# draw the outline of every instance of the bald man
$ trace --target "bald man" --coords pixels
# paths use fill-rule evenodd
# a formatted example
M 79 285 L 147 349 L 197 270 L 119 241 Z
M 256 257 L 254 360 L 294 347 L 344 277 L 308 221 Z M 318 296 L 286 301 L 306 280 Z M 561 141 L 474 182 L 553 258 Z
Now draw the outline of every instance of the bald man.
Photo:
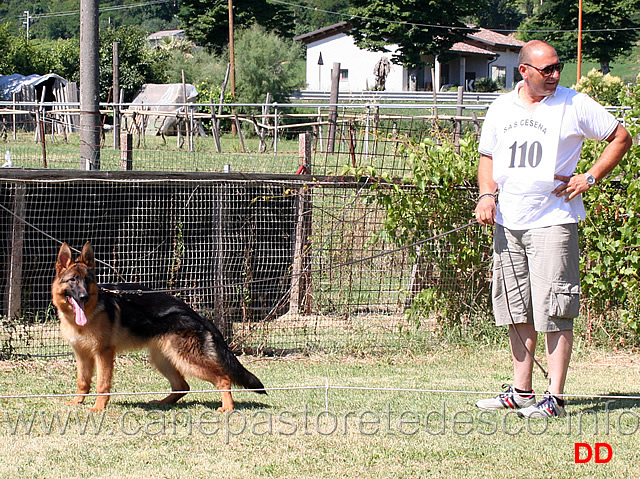
M 585 95 L 558 85 L 563 67 L 553 46 L 535 39 L 525 44 L 520 53 L 518 68 L 522 78 L 513 91 L 497 98 L 487 111 L 480 138 L 478 175 L 479 195 L 475 215 L 480 225 L 495 225 L 492 296 L 496 325 L 508 327 L 514 371 L 513 385 L 504 385 L 505 391 L 494 398 L 480 400 L 475 404 L 482 409 L 517 409 L 520 417 L 562 417 L 565 413 L 564 388 L 573 345 L 573 321 L 578 315 L 580 303 L 578 222 L 586 216 L 581 194 L 594 186 L 615 168 L 631 145 L 630 135 L 618 121 L 599 104 Z M 541 399 L 536 400 L 533 389 L 534 355 L 538 333 L 544 333 L 549 377 L 549 387 Z M 600 158 L 585 171 L 576 172 L 584 138 L 608 142 Z

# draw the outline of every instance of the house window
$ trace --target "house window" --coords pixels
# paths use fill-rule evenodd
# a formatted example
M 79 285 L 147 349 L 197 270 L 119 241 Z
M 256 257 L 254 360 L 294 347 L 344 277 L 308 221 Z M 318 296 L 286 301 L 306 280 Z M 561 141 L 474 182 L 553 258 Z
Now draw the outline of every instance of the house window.
M 518 67 L 514 67 L 514 83 L 516 83 L 522 80 L 522 76 L 521 75 Z
M 349 77 L 349 73 L 348 69 L 340 69 L 339 77 L 340 81 L 348 81 Z
M 497 82 L 499 86 L 503 87 L 504 88 L 505 87 L 506 79 L 506 67 L 502 66 L 492 66 L 491 76 L 493 80 Z

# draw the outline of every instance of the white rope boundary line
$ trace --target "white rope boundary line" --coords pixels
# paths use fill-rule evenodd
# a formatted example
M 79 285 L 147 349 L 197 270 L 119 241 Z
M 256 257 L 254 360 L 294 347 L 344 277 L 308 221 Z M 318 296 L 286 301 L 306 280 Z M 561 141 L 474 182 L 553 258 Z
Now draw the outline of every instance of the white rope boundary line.
M 175 391 L 152 391 L 130 392 L 90 393 L 83 394 L 73 393 L 51 394 L 30 394 L 0 395 L 0 399 L 30 399 L 75 397 L 126 396 L 160 395 L 179 394 L 206 394 L 226 392 L 232 393 L 243 392 L 280 391 L 325 390 L 325 405 L 328 410 L 328 394 L 330 390 L 385 392 L 400 392 L 434 394 L 492 395 L 501 394 L 505 391 L 477 391 L 446 389 L 412 388 L 397 388 L 330 385 L 327 377 L 325 385 L 269 387 L 262 389 L 233 388 L 229 389 L 210 389 Z M 563 398 L 598 399 L 640 400 L 640 395 L 627 396 L 621 395 L 573 394 L 562 394 Z

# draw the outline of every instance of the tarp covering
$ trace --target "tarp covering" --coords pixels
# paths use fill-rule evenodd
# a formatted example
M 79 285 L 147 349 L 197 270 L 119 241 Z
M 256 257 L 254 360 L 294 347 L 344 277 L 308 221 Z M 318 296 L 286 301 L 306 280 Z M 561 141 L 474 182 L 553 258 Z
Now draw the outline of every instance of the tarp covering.
M 198 95 L 197 89 L 191 84 L 173 83 L 175 84 L 145 84 L 132 102 L 130 109 L 157 112 L 157 115 L 145 116 L 145 133 L 156 135 L 169 133 L 177 122 L 177 114 L 185 112 L 185 103 L 194 103 Z
M 41 87 L 44 85 L 47 89 L 45 101 L 56 101 L 53 91 L 61 87 L 66 86 L 67 80 L 57 74 L 51 73 L 46 75 L 38 75 L 34 74 L 26 76 L 19 74 L 0 76 L 0 100 L 7 101 L 11 101 L 14 93 L 19 94 L 27 87 L 32 86 L 41 93 Z M 38 102 L 41 99 L 37 98 Z

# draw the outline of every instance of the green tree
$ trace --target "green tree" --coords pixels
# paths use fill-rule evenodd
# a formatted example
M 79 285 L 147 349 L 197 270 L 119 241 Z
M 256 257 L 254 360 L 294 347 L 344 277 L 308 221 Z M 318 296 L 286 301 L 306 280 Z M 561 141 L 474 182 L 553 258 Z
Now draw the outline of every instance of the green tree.
M 133 96 L 144 83 L 164 83 L 167 78 L 168 60 L 170 56 L 166 50 L 151 49 L 146 40 L 146 32 L 138 27 L 125 26 L 117 28 L 108 28 L 100 31 L 100 97 L 102 101 L 107 101 L 109 89 L 112 85 L 113 42 L 119 42 L 119 80 L 120 88 L 125 91 L 125 101 L 131 100 Z
M 44 57 L 38 53 L 37 44 L 32 42 L 27 42 L 24 35 L 15 35 L 10 32 L 10 25 L 7 23 L 0 26 L 0 51 L 3 53 L 0 56 L 0 75 L 7 75 L 17 73 L 25 75 L 46 73 L 47 65 Z
M 606 2 L 602 0 L 583 0 L 583 20 L 582 51 L 585 57 L 601 63 L 601 73 L 605 74 L 609 72 L 611 61 L 630 50 L 638 39 L 638 33 L 636 29 L 640 27 L 640 23 L 637 18 L 637 13 L 640 8 L 640 0 L 621 0 L 614 2 Z M 555 47 L 560 57 L 565 60 L 574 60 L 577 54 L 578 2 L 568 2 L 561 0 L 546 0 L 536 11 L 533 17 L 521 26 L 523 40 L 538 39 L 546 40 Z
M 114 2 L 117 6 L 124 7 L 130 4 L 129 8 L 108 8 L 115 5 L 101 5 L 107 2 L 101 2 L 100 13 L 100 25 L 102 29 L 108 26 L 138 26 L 147 32 L 152 32 L 161 30 L 178 28 L 179 21 L 177 15 L 179 11 L 178 1 L 165 2 L 161 3 L 149 2 L 141 2 L 138 0 L 129 0 Z
M 28 10 L 33 18 L 33 22 L 30 27 L 30 35 L 32 38 L 45 39 L 65 39 L 76 38 L 79 36 L 79 2 L 76 0 L 51 0 L 47 2 L 25 2 L 25 8 L 22 10 Z M 78 12 L 73 14 L 70 12 Z
M 126 26 L 118 28 L 108 28 L 100 32 L 100 100 L 106 102 L 112 84 L 113 42 L 119 42 L 119 87 L 125 91 L 125 100 L 131 100 L 133 96 L 144 83 L 164 83 L 167 79 L 169 51 L 151 49 L 146 41 L 146 32 L 137 27 Z M 15 36 L 8 33 L 8 25 L 3 25 L 0 29 L 0 49 L 4 52 L 0 59 L 0 74 L 19 73 L 25 75 L 55 73 L 70 81 L 79 82 L 79 55 L 80 45 L 77 39 L 64 39 L 53 41 L 31 41 L 27 43 L 23 35 Z
M 299 3 L 300 7 L 294 7 L 296 28 L 296 34 L 302 34 L 310 32 L 344 20 L 349 17 L 348 13 L 351 6 L 351 0 L 315 0 L 312 7 L 308 7 L 308 2 L 301 0 L 294 0 L 294 3 Z
M 239 33 L 237 40 L 238 53 L 236 57 L 237 101 L 247 103 L 259 103 L 264 102 L 266 93 L 271 93 L 272 100 L 278 102 L 286 102 L 292 91 L 304 86 L 304 73 L 300 74 L 300 65 L 304 69 L 302 46 L 287 39 L 283 39 L 273 33 L 267 32 L 261 27 L 255 25 Z
M 525 15 L 519 9 L 518 0 L 486 0 L 485 5 L 481 4 L 475 17 L 475 23 L 480 26 L 488 29 L 501 30 L 516 30 L 524 19 Z
M 387 51 L 386 46 L 390 44 L 398 44 L 398 51 L 391 57 L 394 63 L 412 67 L 424 64 L 423 55 L 434 55 L 444 54 L 457 42 L 464 40 L 466 35 L 476 30 L 471 29 L 463 22 L 464 18 L 473 15 L 484 2 L 473 0 L 461 0 L 453 2 L 446 0 L 407 0 L 403 1 L 393 0 L 352 0 L 353 7 L 350 21 L 354 28 L 350 33 L 359 47 L 374 51 Z
M 50 40 L 79 38 L 79 0 L 6 0 L 0 3 L 0 18 L 11 19 L 13 33 L 20 31 L 24 17 L 24 11 L 28 11 L 33 20 L 30 26 L 30 39 Z M 140 2 L 140 0 L 112 0 L 108 2 L 100 2 L 100 28 L 117 27 L 126 25 L 133 26 L 139 26 L 148 32 L 172 28 L 178 28 L 178 1 L 160 2 Z
M 609 344 L 637 344 L 640 327 L 640 237 L 637 232 L 640 227 L 640 146 L 634 144 L 614 171 L 604 180 L 584 194 L 587 216 L 581 227 L 581 248 L 584 253 L 581 257 L 581 270 L 583 274 L 581 285 L 587 328 L 587 336 L 599 330 L 605 331 Z M 634 139 L 640 132 L 640 125 L 637 121 L 640 110 L 640 84 L 637 78 L 635 85 L 621 90 L 617 104 L 628 107 L 623 116 L 627 128 Z M 590 140 L 585 142 L 577 171 L 586 171 L 600 155 L 604 146 L 601 142 Z M 637 337 L 628 337 L 632 331 Z
M 57 74 L 70 81 L 79 82 L 79 39 L 61 39 L 59 40 L 43 42 L 41 46 L 42 51 L 46 53 L 48 67 L 48 71 Z
M 469 187 L 475 183 L 477 164 L 477 139 L 475 134 L 467 133 L 455 146 L 452 133 L 442 130 L 433 138 L 426 138 L 418 142 L 408 138 L 399 137 L 397 154 L 405 161 L 408 173 L 401 179 L 394 178 L 370 165 L 355 169 L 346 165 L 342 173 L 366 177 L 371 184 L 371 195 L 365 200 L 378 205 L 385 211 L 378 239 L 391 242 L 398 247 L 407 247 L 416 265 L 417 284 L 424 285 L 412 300 L 411 307 L 407 312 L 410 318 L 419 323 L 426 317 L 436 317 L 443 328 L 456 328 L 470 319 L 469 314 L 486 313 L 490 288 L 485 269 L 491 255 L 490 241 L 486 237 L 485 231 L 478 227 L 469 228 L 477 191 Z M 438 285 L 447 284 L 446 291 Z M 471 306 L 461 309 L 460 304 Z M 429 255 L 428 250 L 438 253 Z
M 9 50 L 11 46 L 12 36 L 9 32 L 10 25 L 7 23 L 0 25 L 0 51 L 4 52 L 0 57 L 0 74 L 4 75 L 9 74 L 12 67 L 6 54 Z
M 203 83 L 209 85 L 211 90 L 215 86 L 219 87 L 223 82 L 228 64 L 228 60 L 219 55 L 212 54 L 203 49 L 199 49 L 191 53 L 186 54 L 179 50 L 170 50 L 170 61 L 171 68 L 168 72 L 168 81 L 174 83 L 182 82 L 182 72 L 184 71 L 186 81 L 190 83 L 197 84 Z M 208 101 L 210 97 L 204 97 L 202 101 Z
M 213 52 L 220 53 L 228 43 L 229 31 L 228 2 L 224 0 L 213 0 L 209 2 L 204 2 L 197 0 L 182 0 L 179 16 L 184 23 L 188 37 L 197 44 L 204 47 Z M 289 7 L 279 4 L 268 4 L 266 0 L 237 0 L 233 2 L 234 24 L 234 29 L 241 30 L 255 24 L 261 25 L 265 30 L 274 32 L 285 38 L 294 36 L 294 24 L 293 13 Z

